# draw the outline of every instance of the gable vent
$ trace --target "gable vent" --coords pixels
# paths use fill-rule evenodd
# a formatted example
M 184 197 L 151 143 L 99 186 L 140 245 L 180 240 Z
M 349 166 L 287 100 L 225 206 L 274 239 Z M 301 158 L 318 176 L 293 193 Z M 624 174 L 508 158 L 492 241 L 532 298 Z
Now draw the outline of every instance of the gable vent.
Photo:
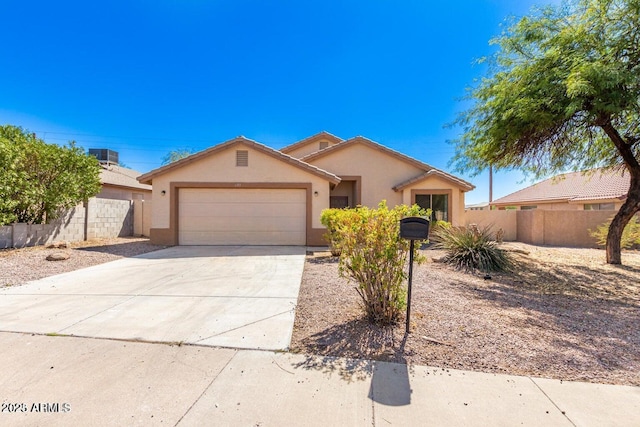
M 329 142 L 327 141 L 321 141 L 319 144 L 319 148 L 320 150 L 328 148 L 329 144 Z
M 236 153 L 236 166 L 244 166 L 244 167 L 248 166 L 248 151 L 246 150 L 237 150 Z

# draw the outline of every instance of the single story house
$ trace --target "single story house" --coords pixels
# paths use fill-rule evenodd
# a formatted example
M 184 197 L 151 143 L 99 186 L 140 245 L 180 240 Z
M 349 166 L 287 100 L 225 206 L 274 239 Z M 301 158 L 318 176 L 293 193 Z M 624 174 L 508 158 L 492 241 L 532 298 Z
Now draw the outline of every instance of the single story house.
M 89 155 L 96 157 L 100 165 L 100 179 L 102 186 L 101 191 L 95 197 L 103 199 L 126 200 L 151 200 L 151 185 L 140 183 L 137 179 L 142 173 L 119 165 L 119 153 L 110 149 L 98 148 L 92 148 L 87 151 Z
M 630 185 L 630 176 L 626 169 L 597 169 L 588 171 L 562 174 L 548 179 L 493 201 L 490 205 L 500 210 L 508 209 L 527 210 L 539 209 L 544 210 L 602 210 L 617 211 L 625 201 Z
M 151 185 L 140 183 L 137 179 L 141 174 L 140 172 L 127 168 L 116 165 L 107 165 L 101 164 L 100 178 L 102 185 L 102 189 L 95 197 L 105 199 L 130 200 L 151 200 L 152 194 Z
M 326 245 L 323 236 L 325 229 L 320 222 L 321 210 L 331 207 L 377 206 L 384 199 L 389 206 L 415 203 L 433 209 L 435 218 L 462 225 L 464 212 L 464 193 L 473 189 L 473 184 L 360 136 L 344 140 L 326 132 L 322 132 L 279 150 L 240 136 L 144 174 L 138 178 L 141 184 L 153 185 L 153 200 L 150 236 L 153 243 L 169 245 L 271 245 Z

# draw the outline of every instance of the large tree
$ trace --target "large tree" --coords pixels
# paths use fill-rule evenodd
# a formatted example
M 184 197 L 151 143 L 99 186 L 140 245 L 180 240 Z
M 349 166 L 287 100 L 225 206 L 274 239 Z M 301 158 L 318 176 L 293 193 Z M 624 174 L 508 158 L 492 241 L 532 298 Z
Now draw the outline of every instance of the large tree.
M 195 150 L 188 148 L 183 148 L 170 151 L 162 158 L 162 165 L 166 165 L 187 157 L 195 153 Z
M 489 60 L 488 74 L 469 91 L 472 106 L 457 121 L 464 127 L 464 134 L 457 140 L 454 161 L 458 170 L 477 173 L 490 166 L 496 169 L 518 168 L 538 178 L 570 169 L 585 170 L 597 167 L 626 168 L 630 176 L 631 183 L 626 200 L 610 225 L 606 247 L 607 263 L 621 264 L 620 239 L 624 227 L 640 208 L 640 26 L 640 0 L 577 0 L 558 7 L 551 7 L 535 10 L 528 16 L 510 23 L 502 34 L 491 42 L 497 45 L 497 52 Z
M 14 222 L 43 223 L 54 219 L 66 209 L 70 208 L 98 193 L 101 187 L 99 163 L 95 157 L 88 155 L 72 141 L 65 147 L 46 143 L 41 139 L 19 127 L 10 125 L 0 126 L 0 225 Z

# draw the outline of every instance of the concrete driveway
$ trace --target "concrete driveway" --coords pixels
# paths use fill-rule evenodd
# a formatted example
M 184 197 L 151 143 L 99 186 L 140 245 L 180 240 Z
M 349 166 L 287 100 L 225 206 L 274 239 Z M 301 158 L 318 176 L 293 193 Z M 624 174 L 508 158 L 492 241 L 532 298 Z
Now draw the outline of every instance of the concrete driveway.
M 167 342 L 180 342 L 212 346 L 255 349 L 284 350 L 290 346 L 296 304 L 304 265 L 305 247 L 219 246 L 171 247 L 132 258 L 127 258 L 35 281 L 22 286 L 0 289 L 0 330 L 5 331 Z

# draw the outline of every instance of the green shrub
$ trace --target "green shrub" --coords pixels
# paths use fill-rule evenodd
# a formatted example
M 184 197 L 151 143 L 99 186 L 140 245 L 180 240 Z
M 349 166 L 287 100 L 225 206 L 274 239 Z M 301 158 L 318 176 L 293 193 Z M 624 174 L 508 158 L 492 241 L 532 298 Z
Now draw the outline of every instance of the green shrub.
M 361 298 L 366 315 L 369 320 L 380 325 L 394 324 L 406 305 L 405 268 L 409 253 L 410 241 L 399 237 L 399 220 L 405 216 L 427 216 L 431 213 L 415 205 L 411 207 L 402 205 L 389 209 L 383 200 L 376 209 L 361 207 L 331 212 L 323 212 L 323 224 L 327 225 L 332 243 L 337 244 L 341 252 L 339 263 L 340 276 L 349 278 L 357 283 L 356 289 Z M 421 262 L 425 259 L 414 249 L 415 262 Z M 418 241 L 416 248 L 420 246 Z
M 430 236 L 436 234 L 438 229 L 450 229 L 453 225 L 449 222 L 441 220 L 435 220 L 437 221 L 431 223 L 430 226 Z
M 441 220 L 437 220 L 433 225 L 433 228 L 443 228 L 450 229 L 452 226 L 453 225 L 449 222 Z
M 341 252 L 340 247 L 340 237 L 341 235 L 337 230 L 341 217 L 345 214 L 346 209 L 341 209 L 332 208 L 328 209 L 324 209 L 321 214 L 321 223 L 326 227 L 327 231 L 323 236 L 329 245 L 331 252 L 333 256 L 339 256 Z
M 628 249 L 640 245 L 640 224 L 638 216 L 634 216 L 624 228 L 621 238 L 621 248 Z M 589 230 L 590 235 L 595 238 L 598 244 L 602 246 L 606 246 L 607 236 L 609 230 L 609 226 L 613 218 L 600 225 L 594 230 Z
M 435 243 L 434 248 L 447 250 L 443 261 L 465 271 L 472 271 L 479 270 L 484 272 L 499 271 L 509 271 L 512 267 L 512 261 L 508 253 L 498 247 L 498 243 L 493 238 L 491 227 L 480 228 L 473 226 L 467 228 L 463 227 L 441 228 L 435 229 L 432 235 L 432 239 Z

